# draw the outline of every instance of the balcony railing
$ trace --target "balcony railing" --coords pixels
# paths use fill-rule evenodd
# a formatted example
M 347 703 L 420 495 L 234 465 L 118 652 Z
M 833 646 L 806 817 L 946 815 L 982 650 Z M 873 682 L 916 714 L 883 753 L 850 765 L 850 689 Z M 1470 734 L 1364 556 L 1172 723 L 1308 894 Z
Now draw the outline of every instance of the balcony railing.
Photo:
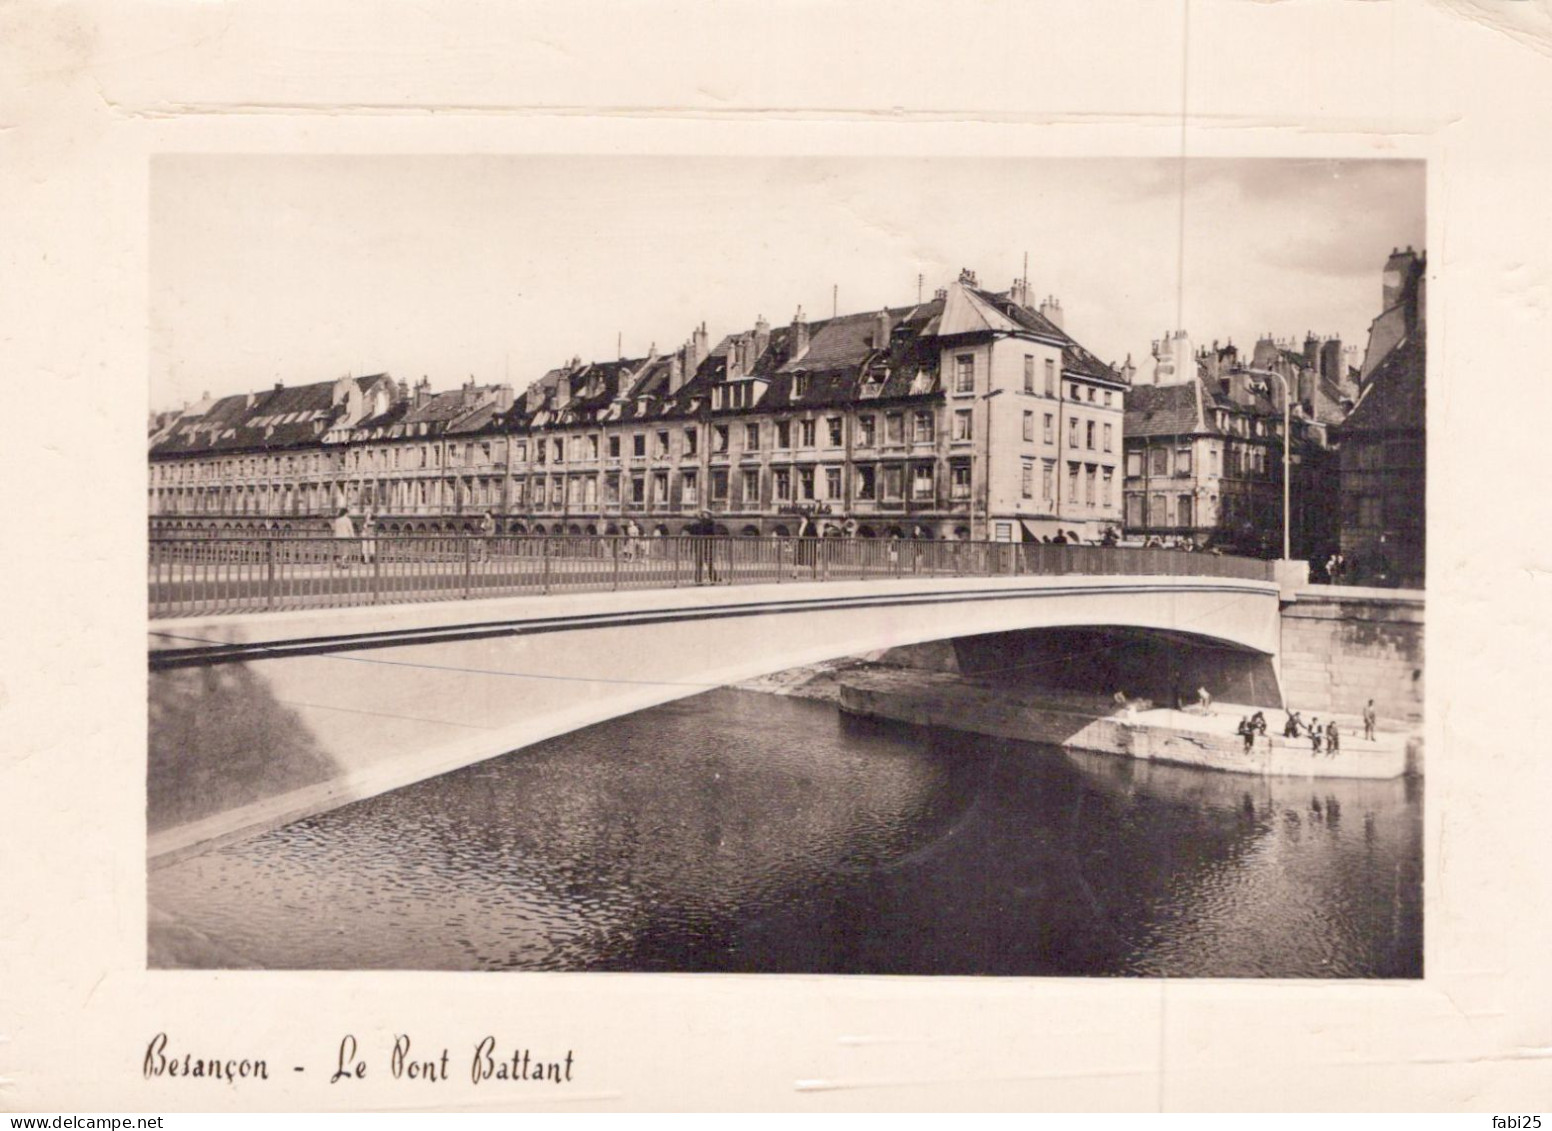
M 151 618 L 433 601 L 585 591 L 670 588 L 695 585 L 906 578 L 1019 576 L 1028 574 L 1209 576 L 1272 580 L 1271 562 L 1166 550 L 1047 544 L 844 538 L 549 536 L 414 536 L 332 537 L 293 535 L 273 538 L 155 537 L 150 540 L 149 605 Z

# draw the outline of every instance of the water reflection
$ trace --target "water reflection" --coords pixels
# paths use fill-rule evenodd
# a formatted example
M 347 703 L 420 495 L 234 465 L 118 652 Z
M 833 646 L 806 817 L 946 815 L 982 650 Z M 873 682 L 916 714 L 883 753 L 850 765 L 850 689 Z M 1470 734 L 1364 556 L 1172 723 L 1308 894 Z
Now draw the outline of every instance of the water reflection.
M 710 970 L 910 973 L 1420 976 L 1420 806 L 1401 783 L 1277 783 L 843 718 L 827 705 L 721 690 L 598 726 L 154 872 L 149 886 L 157 923 L 168 918 L 210 943 L 196 954 L 152 944 L 153 964 L 330 968 Z

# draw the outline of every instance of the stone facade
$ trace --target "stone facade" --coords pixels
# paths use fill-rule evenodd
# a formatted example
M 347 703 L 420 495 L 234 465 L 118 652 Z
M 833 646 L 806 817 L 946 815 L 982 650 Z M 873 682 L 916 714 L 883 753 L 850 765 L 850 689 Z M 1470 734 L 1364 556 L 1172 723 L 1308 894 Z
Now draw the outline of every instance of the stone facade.
M 1284 606 L 1282 617 L 1281 681 L 1287 704 L 1308 716 L 1312 713 L 1361 714 L 1367 699 L 1374 698 L 1379 716 L 1416 723 L 1423 717 L 1424 604 L 1421 592 L 1321 587 L 1302 591 L 1294 601 Z

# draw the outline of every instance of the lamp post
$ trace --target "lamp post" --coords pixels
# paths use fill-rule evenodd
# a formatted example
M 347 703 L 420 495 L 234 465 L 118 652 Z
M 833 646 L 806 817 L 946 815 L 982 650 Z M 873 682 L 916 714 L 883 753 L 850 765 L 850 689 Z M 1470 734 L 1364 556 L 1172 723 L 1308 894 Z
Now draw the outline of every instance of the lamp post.
M 984 511 L 988 528 L 982 541 L 991 541 L 990 518 L 990 502 L 991 446 L 992 438 L 990 401 L 1005 390 L 998 388 L 979 395 L 979 399 L 986 404 L 985 421 L 985 456 L 983 470 L 983 490 L 985 497 Z M 976 493 L 972 481 L 971 490 L 970 531 L 971 539 L 974 540 L 974 529 Z
M 1283 560 L 1291 559 L 1290 519 L 1291 515 L 1291 394 L 1288 380 L 1284 375 L 1273 370 L 1260 371 L 1249 370 L 1257 376 L 1275 378 L 1281 382 L 1283 394 L 1283 527 Z

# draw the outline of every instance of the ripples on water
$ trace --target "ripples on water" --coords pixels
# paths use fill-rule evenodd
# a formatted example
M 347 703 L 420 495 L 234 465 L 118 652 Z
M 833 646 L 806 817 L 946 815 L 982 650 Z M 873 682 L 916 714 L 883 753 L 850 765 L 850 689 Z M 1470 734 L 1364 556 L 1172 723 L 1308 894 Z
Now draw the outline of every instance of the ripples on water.
M 1421 976 L 1421 825 L 1418 792 L 1408 782 L 1270 781 L 844 718 L 828 705 L 725 689 L 630 716 L 335 811 L 150 874 L 151 906 L 210 941 L 198 964 L 292 968 L 652 970 L 1087 975 L 1410 977 Z

